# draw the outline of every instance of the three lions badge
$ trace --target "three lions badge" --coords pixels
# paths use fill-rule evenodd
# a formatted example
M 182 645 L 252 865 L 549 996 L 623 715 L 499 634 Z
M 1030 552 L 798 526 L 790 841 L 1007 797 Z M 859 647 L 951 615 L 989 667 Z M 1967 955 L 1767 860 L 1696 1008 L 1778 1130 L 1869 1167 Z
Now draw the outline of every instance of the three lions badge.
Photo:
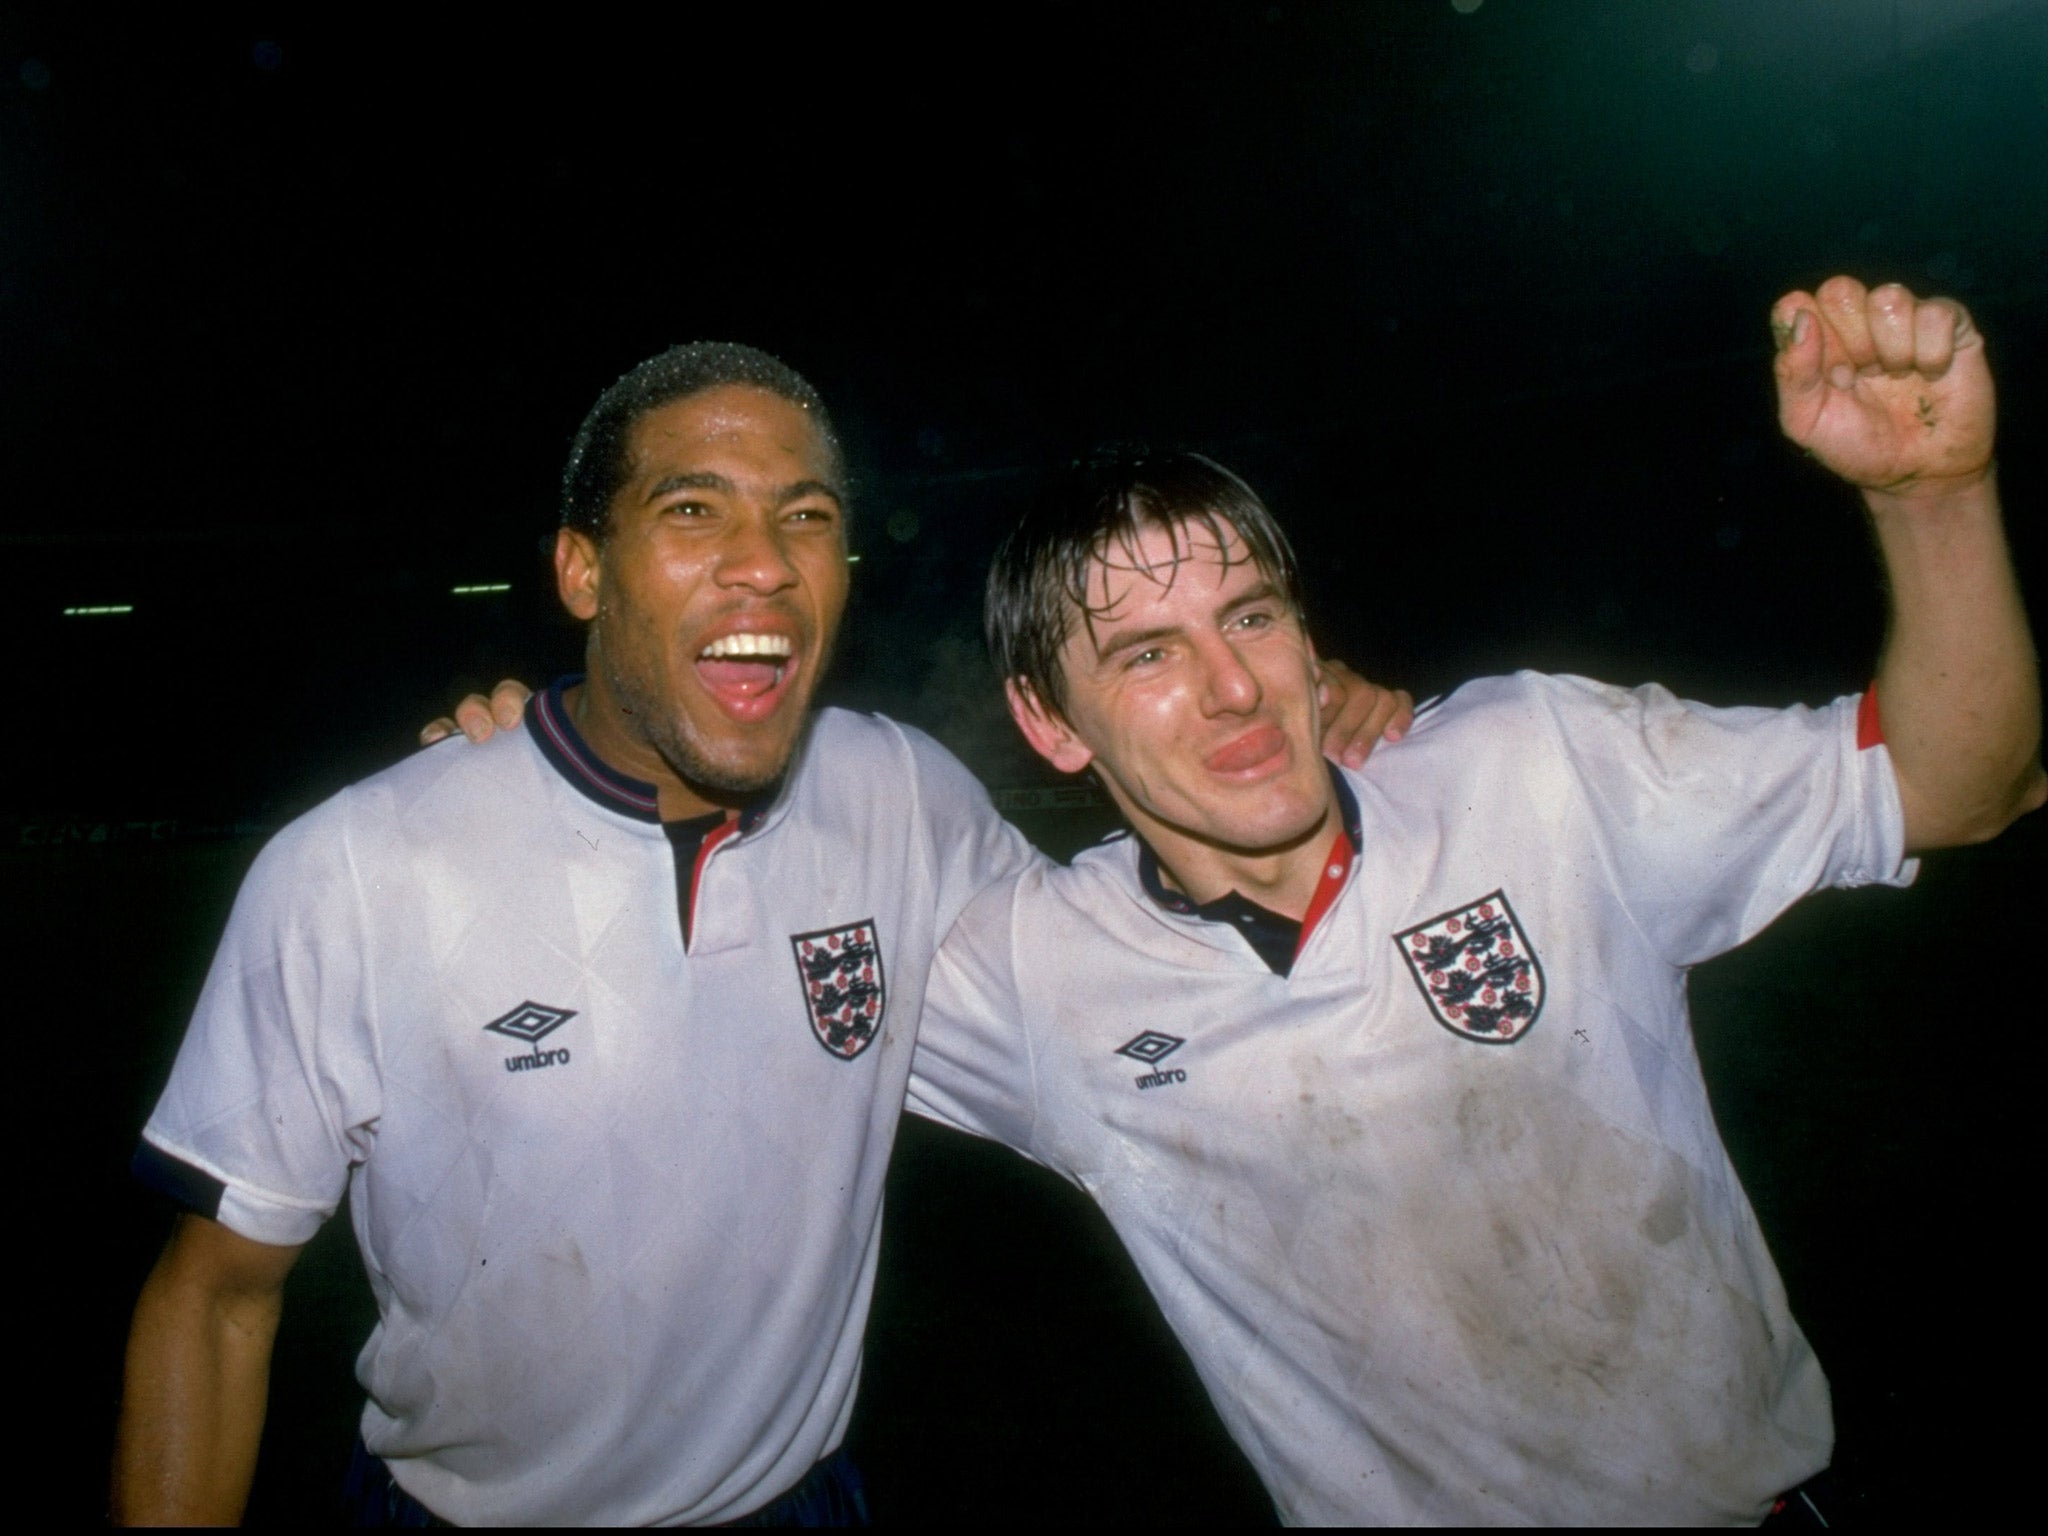
M 1481 1043 L 1504 1044 L 1520 1039 L 1532 1027 L 1543 1005 L 1544 984 L 1540 965 L 1502 890 L 1397 934 L 1394 940 L 1437 1020 L 1455 1034 Z
M 848 1061 L 860 1055 L 874 1040 L 886 1008 L 885 982 L 875 923 L 872 918 L 838 928 L 790 936 L 813 1034 L 828 1052 Z

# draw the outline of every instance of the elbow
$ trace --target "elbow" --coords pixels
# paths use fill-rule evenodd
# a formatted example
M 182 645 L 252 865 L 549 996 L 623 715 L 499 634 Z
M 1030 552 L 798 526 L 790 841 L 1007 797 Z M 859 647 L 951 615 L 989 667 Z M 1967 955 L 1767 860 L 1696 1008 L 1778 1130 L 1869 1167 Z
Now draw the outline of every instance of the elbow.
M 1995 839 L 2022 817 L 2048 804 L 2048 773 L 2044 773 L 2041 762 L 2036 758 L 2014 779 L 2004 794 L 1987 798 L 1968 815 L 1957 817 L 1929 847 L 1979 845 Z
M 2015 808 L 1998 830 L 2002 830 L 2021 817 L 2048 805 L 2048 772 L 2044 772 L 2042 764 L 2037 758 L 2030 766 L 2015 799 Z
M 1914 795 L 1907 784 L 1901 783 L 1907 823 L 1906 852 L 1915 854 L 1939 849 L 1985 843 L 1995 839 L 2020 818 L 2048 804 L 2048 777 L 2038 759 L 2033 759 L 1997 789 L 1981 792 L 1964 803 Z

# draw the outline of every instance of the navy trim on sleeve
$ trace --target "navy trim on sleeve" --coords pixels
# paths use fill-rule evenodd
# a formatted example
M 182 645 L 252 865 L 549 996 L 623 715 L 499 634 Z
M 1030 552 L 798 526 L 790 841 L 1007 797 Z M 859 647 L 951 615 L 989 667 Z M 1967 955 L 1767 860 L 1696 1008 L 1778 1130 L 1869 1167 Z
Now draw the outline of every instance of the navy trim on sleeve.
M 177 1158 L 145 1140 L 140 1142 L 131 1162 L 131 1174 L 139 1183 L 170 1200 L 182 1209 L 211 1220 L 216 1220 L 225 1187 L 219 1179 Z

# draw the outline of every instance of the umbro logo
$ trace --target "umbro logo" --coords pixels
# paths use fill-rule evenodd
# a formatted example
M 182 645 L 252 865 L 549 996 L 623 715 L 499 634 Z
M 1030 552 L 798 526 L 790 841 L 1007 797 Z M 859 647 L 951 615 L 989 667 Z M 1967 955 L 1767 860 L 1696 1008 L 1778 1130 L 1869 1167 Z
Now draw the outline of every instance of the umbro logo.
M 485 1030 L 510 1037 L 532 1046 L 576 1016 L 576 1011 L 549 1007 L 529 1000 L 484 1026 Z M 565 1047 L 531 1052 L 504 1058 L 507 1072 L 530 1070 L 570 1062 L 570 1050 Z
M 1156 1068 L 1158 1063 L 1185 1044 L 1185 1039 L 1147 1029 L 1116 1049 L 1116 1053 Z M 1142 1090 L 1186 1081 L 1186 1071 L 1178 1069 L 1162 1069 L 1140 1075 L 1135 1080 L 1136 1086 Z

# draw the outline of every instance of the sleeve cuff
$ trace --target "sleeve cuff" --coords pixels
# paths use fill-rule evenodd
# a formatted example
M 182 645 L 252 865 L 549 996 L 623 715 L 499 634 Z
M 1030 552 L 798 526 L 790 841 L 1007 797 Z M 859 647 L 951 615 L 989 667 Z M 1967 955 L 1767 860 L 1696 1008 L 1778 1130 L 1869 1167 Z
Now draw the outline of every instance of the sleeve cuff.
M 141 1184 L 186 1212 L 216 1220 L 225 1186 L 218 1178 L 173 1156 L 146 1140 L 141 1140 L 131 1161 L 131 1175 Z
M 170 1199 L 181 1210 L 213 1220 L 239 1235 L 268 1245 L 291 1247 L 309 1242 L 332 1212 L 333 1206 L 291 1199 L 235 1182 L 193 1160 L 160 1146 L 145 1136 L 131 1162 L 131 1173 L 144 1186 Z

